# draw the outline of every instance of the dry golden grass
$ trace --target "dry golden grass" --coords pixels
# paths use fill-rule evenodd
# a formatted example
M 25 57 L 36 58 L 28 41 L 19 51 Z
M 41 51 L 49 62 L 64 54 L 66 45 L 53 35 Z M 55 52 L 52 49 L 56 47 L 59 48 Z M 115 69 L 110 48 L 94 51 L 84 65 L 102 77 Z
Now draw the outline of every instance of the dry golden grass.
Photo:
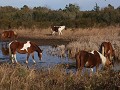
M 89 76 L 86 72 L 82 77 L 80 71 L 78 71 L 75 73 L 74 73 L 71 71 L 66 72 L 66 70 L 63 66 L 59 65 L 54 67 L 55 68 L 41 69 L 37 70 L 30 68 L 32 69 L 30 69 L 25 66 L 10 64 L 2 64 L 4 65 L 0 65 L 0 89 L 3 90 L 98 90 L 96 89 L 103 90 L 116 90 L 116 87 L 120 85 L 120 79 L 119 77 L 120 73 L 118 72 L 105 71 L 99 72 L 100 73 L 98 75 L 94 74 L 90 78 Z

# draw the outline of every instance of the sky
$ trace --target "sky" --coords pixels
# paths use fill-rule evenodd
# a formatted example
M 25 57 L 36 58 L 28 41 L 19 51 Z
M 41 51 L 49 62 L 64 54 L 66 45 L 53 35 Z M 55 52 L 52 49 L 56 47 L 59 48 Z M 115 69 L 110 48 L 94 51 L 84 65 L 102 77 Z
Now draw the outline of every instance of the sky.
M 26 5 L 31 8 L 36 7 L 40 7 L 38 6 L 45 7 L 46 7 L 50 9 L 57 10 L 61 8 L 62 9 L 64 9 L 66 5 L 69 5 L 69 3 L 73 4 L 77 4 L 80 8 L 81 11 L 90 10 L 92 10 L 96 4 L 97 2 L 97 5 L 101 8 L 103 8 L 108 6 L 108 4 L 110 4 L 116 8 L 119 6 L 120 6 L 120 0 L 0 0 L 0 6 L 12 6 L 18 8 L 20 8 L 24 6 L 25 5 Z

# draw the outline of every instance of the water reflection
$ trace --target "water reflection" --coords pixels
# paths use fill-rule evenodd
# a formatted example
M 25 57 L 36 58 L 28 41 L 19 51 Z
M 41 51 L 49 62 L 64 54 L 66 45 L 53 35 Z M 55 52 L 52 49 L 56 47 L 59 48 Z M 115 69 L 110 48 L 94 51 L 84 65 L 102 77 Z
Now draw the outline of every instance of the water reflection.
M 9 55 L 9 51 L 8 44 L 6 43 L 1 43 L 1 46 L 2 54 L 6 56 Z

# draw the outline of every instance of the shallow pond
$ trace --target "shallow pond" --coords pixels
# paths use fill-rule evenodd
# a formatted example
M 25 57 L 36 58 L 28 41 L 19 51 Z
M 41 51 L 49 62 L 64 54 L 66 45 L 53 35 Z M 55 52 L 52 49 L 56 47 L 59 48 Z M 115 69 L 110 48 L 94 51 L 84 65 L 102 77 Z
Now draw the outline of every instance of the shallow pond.
M 42 60 L 41 61 L 39 60 L 37 52 L 34 52 L 34 57 L 36 61 L 35 67 L 36 65 L 37 68 L 44 67 L 49 67 L 59 64 L 64 64 L 65 65 L 75 63 L 75 60 L 73 60 L 69 58 L 68 59 L 67 52 L 64 52 L 64 55 L 61 56 L 58 54 L 62 52 L 58 52 L 58 48 L 51 46 L 45 45 L 47 46 L 39 46 L 43 51 Z M 6 47 L 4 43 L 2 46 L 0 42 L 0 62 L 11 62 L 9 59 L 9 54 L 3 55 L 5 52 L 4 53 L 3 48 L 7 48 L 8 50 L 8 44 Z M 19 63 L 24 64 L 25 64 L 25 59 L 26 61 L 27 54 L 23 54 L 17 53 L 17 59 Z M 28 63 L 29 61 L 28 65 L 30 66 L 34 64 L 32 60 L 32 56 L 30 55 L 29 59 Z
M 39 68 L 43 67 L 46 68 L 54 66 L 58 64 L 64 65 L 66 68 L 68 64 L 69 65 L 69 69 L 71 70 L 75 70 L 75 61 L 74 59 L 70 59 L 68 56 L 68 53 L 67 52 L 63 50 L 61 54 L 61 50 L 60 48 L 47 45 L 41 46 L 43 45 L 39 46 L 43 51 L 43 54 L 41 62 L 38 58 L 38 56 L 36 52 L 35 51 L 34 55 L 36 62 L 36 64 L 33 63 L 32 58 L 30 55 L 29 60 L 28 66 L 30 66 L 30 67 L 34 65 L 35 68 Z M 8 44 L 5 45 L 4 43 L 3 46 L 0 42 L 0 61 L 1 63 L 6 62 L 11 62 L 9 59 L 9 55 L 6 53 L 4 53 L 3 48 L 3 47 L 6 48 L 8 47 Z M 17 53 L 17 59 L 20 64 L 26 65 L 25 62 L 27 55 L 28 54 L 21 54 Z M 116 66 L 112 69 L 116 70 L 120 70 L 120 62 L 116 62 L 115 65 Z M 95 72 L 95 67 L 94 70 Z M 7 52 L 7 49 L 6 50 Z

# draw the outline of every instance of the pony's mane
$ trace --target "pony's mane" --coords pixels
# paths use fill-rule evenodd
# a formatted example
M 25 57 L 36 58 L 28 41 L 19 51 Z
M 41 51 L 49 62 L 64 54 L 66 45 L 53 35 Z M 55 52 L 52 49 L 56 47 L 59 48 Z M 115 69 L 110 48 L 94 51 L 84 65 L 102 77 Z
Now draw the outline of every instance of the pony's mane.
M 35 44 L 37 43 L 32 42 L 32 45 L 35 46 L 37 52 L 42 52 L 42 50 Z

